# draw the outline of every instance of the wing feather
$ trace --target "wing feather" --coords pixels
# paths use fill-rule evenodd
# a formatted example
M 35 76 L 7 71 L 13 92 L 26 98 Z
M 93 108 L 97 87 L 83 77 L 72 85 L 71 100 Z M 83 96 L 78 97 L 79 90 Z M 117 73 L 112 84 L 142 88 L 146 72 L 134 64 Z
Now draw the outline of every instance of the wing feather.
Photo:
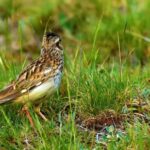
M 44 63 L 44 61 L 41 56 L 40 58 L 36 60 L 31 64 L 24 69 L 24 70 L 13 83 L 6 88 L 1 91 L 0 94 L 0 104 L 5 103 L 9 101 L 11 101 L 15 99 L 23 94 L 27 93 L 28 92 L 41 84 L 46 81 L 53 76 L 56 72 L 55 65 L 56 65 L 53 60 L 49 58 Z
M 0 104 L 2 104 L 10 101 L 16 98 L 17 97 L 19 97 L 21 95 L 19 91 L 18 93 L 16 90 L 15 91 L 13 85 L 10 85 L 1 91 L 0 92 Z

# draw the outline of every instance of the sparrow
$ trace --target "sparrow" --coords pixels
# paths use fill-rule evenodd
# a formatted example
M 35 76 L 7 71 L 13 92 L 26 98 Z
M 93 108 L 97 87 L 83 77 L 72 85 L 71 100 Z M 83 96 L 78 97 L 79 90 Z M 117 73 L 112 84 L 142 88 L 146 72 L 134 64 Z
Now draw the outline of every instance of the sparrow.
M 25 113 L 29 120 L 31 125 L 33 126 L 33 122 L 30 114 L 28 110 L 29 106 L 32 105 L 36 113 L 40 116 L 46 121 L 48 120 L 40 110 L 41 105 L 44 100 L 45 99 L 58 89 L 61 81 L 62 74 L 64 62 L 63 52 L 63 48 L 61 44 L 61 39 L 59 35 L 55 33 L 51 32 L 46 32 L 48 33 L 44 34 L 42 44 L 40 57 L 35 60 L 23 70 L 17 78 L 5 88 L 1 91 L 0 92 L 0 104 L 3 104 L 11 102 L 14 103 L 19 103 L 23 105 L 22 109 Z

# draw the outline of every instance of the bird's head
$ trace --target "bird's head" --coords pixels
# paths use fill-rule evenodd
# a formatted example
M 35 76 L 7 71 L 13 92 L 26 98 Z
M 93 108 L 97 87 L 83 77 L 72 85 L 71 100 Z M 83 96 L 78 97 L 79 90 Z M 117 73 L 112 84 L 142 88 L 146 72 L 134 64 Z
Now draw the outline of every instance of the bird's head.
M 61 41 L 61 39 L 59 35 L 53 32 L 48 32 L 44 35 L 43 39 L 42 46 L 43 47 L 46 49 L 52 49 L 50 48 L 55 47 L 59 49 L 60 50 L 62 50 L 63 49 L 60 43 Z

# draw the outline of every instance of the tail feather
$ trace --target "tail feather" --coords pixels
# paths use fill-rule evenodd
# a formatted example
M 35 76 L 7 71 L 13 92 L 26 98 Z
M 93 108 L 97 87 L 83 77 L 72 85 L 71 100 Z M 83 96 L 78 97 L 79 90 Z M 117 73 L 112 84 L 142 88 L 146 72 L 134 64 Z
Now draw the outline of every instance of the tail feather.
M 0 104 L 6 103 L 11 101 L 15 99 L 15 98 L 19 96 L 19 92 L 18 92 L 15 90 L 14 89 L 12 85 L 11 85 L 7 87 L 1 91 L 0 92 Z

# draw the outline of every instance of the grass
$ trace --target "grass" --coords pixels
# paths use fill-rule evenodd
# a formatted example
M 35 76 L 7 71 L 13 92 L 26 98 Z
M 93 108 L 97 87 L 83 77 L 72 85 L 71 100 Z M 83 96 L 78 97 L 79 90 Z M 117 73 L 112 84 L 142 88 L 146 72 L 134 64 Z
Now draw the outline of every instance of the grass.
M 83 3 L 78 0 L 74 2 L 59 1 L 48 2 L 36 1 L 10 1 L 0 2 L 0 34 L 1 49 L 0 56 L 0 88 L 2 88 L 15 78 L 28 62 L 39 55 L 40 42 L 46 26 L 51 29 L 61 34 L 63 38 L 63 44 L 65 48 L 65 68 L 62 83 L 60 89 L 46 101 L 43 103 L 42 110 L 48 118 L 49 122 L 43 122 L 34 112 L 32 108 L 29 108 L 35 124 L 35 130 L 32 129 L 26 117 L 22 116 L 19 112 L 21 105 L 2 105 L 0 108 L 0 114 L 1 118 L 0 125 L 0 149 L 95 149 L 102 149 L 106 148 L 110 150 L 115 149 L 149 149 L 150 144 L 149 131 L 150 133 L 149 120 L 150 115 L 149 106 L 144 106 L 139 108 L 133 108 L 127 109 L 125 115 L 135 116 L 132 121 L 126 119 L 122 120 L 124 129 L 118 128 L 113 125 L 102 125 L 106 130 L 101 137 L 97 135 L 101 132 L 101 127 L 96 131 L 93 124 L 93 131 L 83 126 L 84 121 L 102 115 L 107 117 L 107 111 L 113 111 L 117 115 L 122 115 L 127 103 L 138 99 L 149 104 L 150 94 L 149 92 L 150 86 L 149 80 L 150 76 L 149 30 L 150 22 L 148 18 L 150 4 L 148 0 L 141 2 L 140 0 L 136 1 L 121 1 L 111 2 L 107 0 L 105 2 L 96 0 Z M 143 120 L 135 115 L 135 109 L 137 114 L 146 116 L 147 121 Z
M 132 70 L 125 65 L 122 73 L 122 77 L 120 77 L 120 73 L 119 66 L 114 63 L 111 67 L 106 65 L 105 69 L 103 68 L 98 68 L 94 65 L 89 66 L 85 67 L 82 60 L 77 56 L 75 63 L 70 63 L 65 65 L 69 67 L 65 71 L 62 86 L 60 92 L 51 97 L 48 101 L 44 103 L 42 109 L 49 118 L 49 122 L 45 123 L 37 116 L 33 112 L 31 107 L 31 112 L 33 116 L 36 127 L 35 131 L 31 128 L 27 119 L 18 114 L 18 110 L 21 109 L 21 106 L 15 106 L 10 105 L 6 106 L 1 106 L 0 113 L 2 117 L 0 124 L 1 128 L 0 133 L 1 140 L 0 143 L 1 147 L 5 147 L 7 149 L 22 149 L 25 147 L 31 149 L 50 149 L 48 148 L 57 149 L 82 149 L 94 147 L 99 148 L 102 146 L 98 144 L 95 145 L 95 135 L 86 135 L 86 133 L 79 132 L 75 122 L 75 117 L 78 115 L 82 117 L 83 116 L 86 118 L 90 116 L 97 115 L 108 109 L 112 109 L 120 113 L 125 101 L 138 95 L 137 89 L 141 90 L 146 87 L 146 83 L 145 79 L 149 78 L 149 70 L 144 68 L 142 76 L 140 67 L 133 70 L 137 70 L 131 75 Z M 149 146 L 149 135 L 147 130 L 149 130 L 148 125 L 144 123 L 144 127 L 140 122 L 134 125 L 130 125 L 127 129 L 127 135 L 121 138 L 121 141 L 116 143 L 117 139 L 115 136 L 108 143 L 108 149 L 114 148 L 114 149 L 122 147 L 124 149 L 131 146 L 133 147 L 138 145 L 141 146 L 146 142 Z M 21 70 L 21 67 L 14 67 L 10 65 L 8 71 L 7 69 L 7 74 L 1 74 L 1 82 L 9 80 L 14 78 L 17 73 Z M 68 114 L 64 114 L 63 110 L 64 110 L 67 105 L 69 108 Z M 89 141 L 94 143 L 89 144 L 88 145 Z M 64 115 L 68 115 L 66 119 Z M 136 134 L 137 134 L 140 139 L 137 138 Z M 81 141 L 84 139 L 84 142 Z

